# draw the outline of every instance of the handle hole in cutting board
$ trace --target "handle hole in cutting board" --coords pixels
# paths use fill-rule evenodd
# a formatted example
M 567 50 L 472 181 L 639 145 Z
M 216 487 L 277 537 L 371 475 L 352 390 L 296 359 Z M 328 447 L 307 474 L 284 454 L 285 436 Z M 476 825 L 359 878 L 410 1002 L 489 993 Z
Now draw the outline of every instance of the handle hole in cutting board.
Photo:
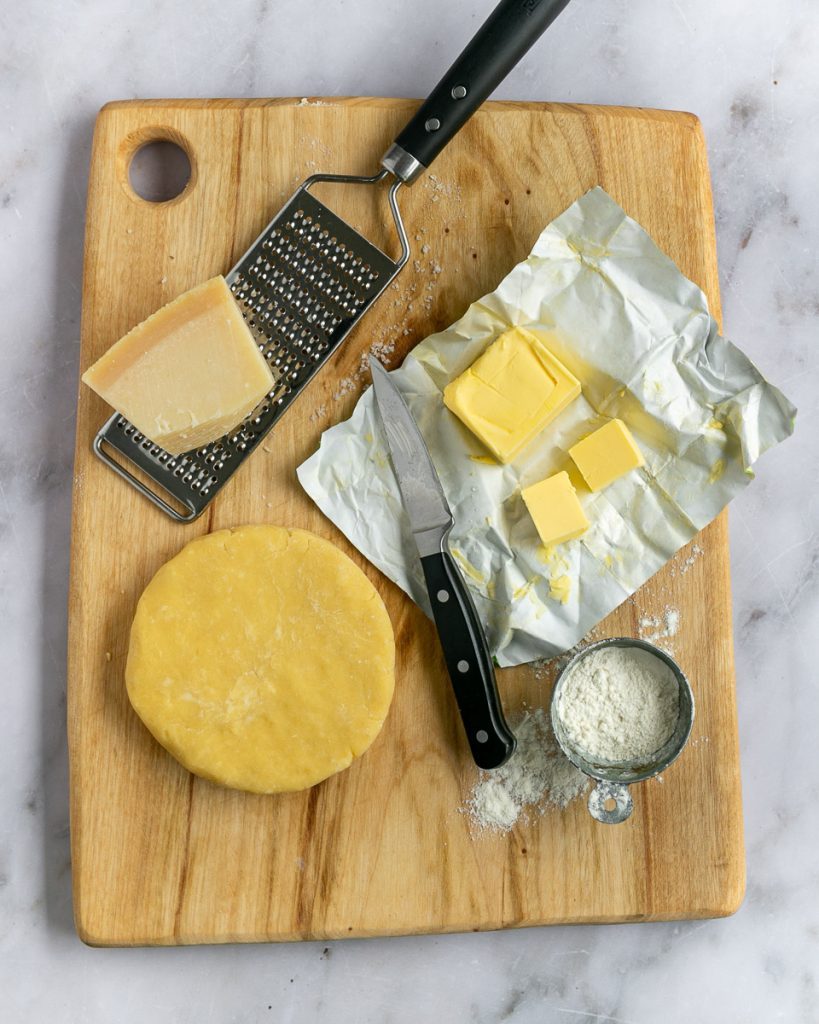
M 166 202 L 179 196 L 184 190 L 190 180 L 192 171 L 191 164 L 185 150 L 174 142 L 163 140 L 156 140 L 145 144 L 135 151 L 129 164 L 129 182 L 134 192 L 144 200 L 155 203 Z
M 120 150 L 120 171 L 123 183 L 132 198 L 154 205 L 180 202 L 191 190 L 196 181 L 196 165 L 189 143 L 178 131 L 166 126 L 145 127 L 127 137 Z

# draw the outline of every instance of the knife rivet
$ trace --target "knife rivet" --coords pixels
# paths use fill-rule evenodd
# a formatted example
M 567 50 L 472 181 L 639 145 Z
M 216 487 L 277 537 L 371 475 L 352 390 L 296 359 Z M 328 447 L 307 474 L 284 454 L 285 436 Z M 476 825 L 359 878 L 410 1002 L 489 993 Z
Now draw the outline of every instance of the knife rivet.
M 449 592 L 443 589 L 442 589 L 437 592 L 436 596 L 437 600 L 441 603 L 446 603 L 449 599 Z
M 476 737 L 477 742 L 482 743 L 486 743 L 489 737 L 487 732 L 484 730 L 480 730 L 476 733 Z
M 460 660 L 457 664 L 457 668 L 460 673 L 464 673 L 468 672 L 470 667 L 468 662 L 465 660 Z

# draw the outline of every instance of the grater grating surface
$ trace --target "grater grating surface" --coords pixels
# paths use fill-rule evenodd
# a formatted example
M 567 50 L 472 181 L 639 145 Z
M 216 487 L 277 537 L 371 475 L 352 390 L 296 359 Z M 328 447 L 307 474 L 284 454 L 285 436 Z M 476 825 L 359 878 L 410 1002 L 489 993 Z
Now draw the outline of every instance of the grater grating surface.
M 306 180 L 225 278 L 274 375 L 275 385 L 266 398 L 234 432 L 207 446 L 175 457 L 143 435 L 119 413 L 111 417 L 97 434 L 92 448 L 100 458 L 172 518 L 188 523 L 197 517 L 261 441 L 407 261 L 409 248 L 395 198 L 400 181 L 393 181 L 388 196 L 402 248 L 401 257 L 395 262 L 308 192 L 319 181 L 376 184 L 388 175 L 386 170 L 370 178 L 339 175 L 316 175 Z M 140 469 L 158 489 L 151 488 L 127 468 L 128 463 Z M 187 511 L 181 512 L 162 495 L 163 491 Z
M 97 455 L 122 477 L 178 522 L 195 520 L 262 439 L 408 260 L 409 246 L 396 201 L 397 189 L 416 180 L 567 4 L 569 0 L 502 0 L 381 158 L 382 171 L 370 177 L 320 174 L 309 177 L 226 277 L 277 381 L 267 398 L 233 434 L 203 448 L 176 458 L 142 435 L 124 417 L 114 415 L 97 434 L 92 447 Z M 401 244 L 401 256 L 395 262 L 308 193 L 317 182 L 375 185 L 390 175 L 389 204 Z M 130 464 L 151 480 L 154 490 L 126 467 Z M 176 501 L 185 511 L 174 508 L 161 492 Z

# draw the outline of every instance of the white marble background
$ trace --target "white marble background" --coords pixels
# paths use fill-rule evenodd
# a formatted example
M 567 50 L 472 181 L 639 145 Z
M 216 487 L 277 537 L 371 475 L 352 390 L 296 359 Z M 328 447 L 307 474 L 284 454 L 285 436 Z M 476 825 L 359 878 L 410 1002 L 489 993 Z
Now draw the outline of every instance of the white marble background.
M 695 923 L 541 929 L 509 933 L 275 946 L 94 951 L 78 942 L 71 923 L 64 714 L 67 558 L 86 174 L 94 115 L 105 100 L 134 97 L 354 94 L 423 95 L 491 6 L 491 0 L 315 0 L 256 0 L 126 3 L 121 0 L 34 1 L 0 5 L 0 617 L 0 1016 L 11 1022 L 311 1022 L 546 1022 L 631 1024 L 819 1020 L 819 776 L 816 759 L 819 544 L 814 527 L 819 497 L 817 328 L 819 324 L 819 198 L 819 6 L 811 0 L 576 0 L 499 91 L 500 96 L 691 109 L 705 121 L 715 191 L 725 328 L 801 408 L 796 436 L 762 462 L 756 482 L 732 507 L 731 538 L 749 883 L 745 905 L 731 920 Z

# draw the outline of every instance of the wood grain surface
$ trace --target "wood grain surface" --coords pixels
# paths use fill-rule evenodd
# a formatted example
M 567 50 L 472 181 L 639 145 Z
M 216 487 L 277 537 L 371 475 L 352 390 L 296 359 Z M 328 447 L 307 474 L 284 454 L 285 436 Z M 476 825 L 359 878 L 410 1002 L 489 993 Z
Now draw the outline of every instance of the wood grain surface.
M 637 634 L 640 616 L 661 615 L 669 604 L 681 612 L 675 651 L 696 692 L 697 716 L 691 745 L 663 779 L 634 787 L 635 812 L 627 823 L 614 827 L 593 822 L 581 800 L 523 823 L 507 835 L 474 834 L 461 808 L 477 776 L 461 732 L 433 627 L 407 598 L 359 555 L 301 492 L 293 470 L 316 449 L 321 431 L 349 414 L 366 381 L 359 371 L 362 354 L 379 341 L 395 366 L 418 340 L 453 321 L 526 255 L 544 225 L 593 185 L 601 184 L 705 292 L 720 317 L 712 206 L 704 141 L 697 119 L 685 113 L 543 104 L 488 103 L 425 175 L 399 198 L 415 253 L 397 281 L 201 519 L 188 527 L 171 522 L 91 456 L 90 441 L 110 411 L 87 387 L 79 390 L 70 599 L 68 720 L 71 764 L 71 822 L 75 917 L 80 936 L 91 944 L 157 944 L 273 940 L 487 929 L 560 922 L 627 921 L 724 915 L 736 910 L 745 889 L 726 519 L 723 514 L 685 551 L 602 624 L 598 635 Z M 163 562 L 204 531 L 251 522 L 307 527 L 337 544 L 364 568 L 387 602 L 398 646 L 396 697 L 386 725 L 370 751 L 349 770 L 302 794 L 266 798 L 220 789 L 187 773 L 154 741 L 127 703 L 123 677 L 130 624 L 140 592 Z M 140 101 L 109 104 L 98 116 L 91 161 L 84 274 L 82 370 L 128 329 L 186 288 L 229 268 L 302 179 L 317 169 L 367 174 L 416 105 L 407 100 L 335 99 L 324 101 Z M 177 140 L 189 153 L 194 173 L 184 194 L 154 205 L 135 196 L 128 182 L 128 159 L 143 141 Z M 347 220 L 394 251 L 383 194 L 352 187 L 319 194 Z M 550 671 L 527 666 L 500 672 L 499 684 L 508 713 L 549 702 Z

